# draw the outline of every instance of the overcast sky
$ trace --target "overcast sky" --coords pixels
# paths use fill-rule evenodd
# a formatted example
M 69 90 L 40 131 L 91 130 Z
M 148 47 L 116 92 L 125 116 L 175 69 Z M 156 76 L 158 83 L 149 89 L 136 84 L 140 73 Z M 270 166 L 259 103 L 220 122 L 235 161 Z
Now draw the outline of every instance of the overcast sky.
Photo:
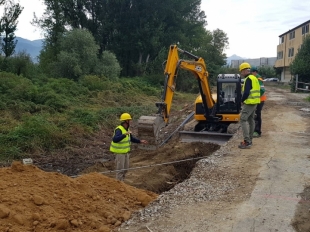
M 201 10 L 204 10 L 207 16 L 207 20 L 208 24 L 207 29 L 211 31 L 218 28 L 222 30 L 228 35 L 229 41 L 229 47 L 226 51 L 227 57 L 235 54 L 239 56 L 249 58 L 272 57 L 277 56 L 276 49 L 279 42 L 279 36 L 289 30 L 309 20 L 310 20 L 310 4 L 308 0 L 301 1 L 295 0 L 202 0 Z M 31 40 L 42 38 L 41 32 L 29 23 L 33 18 L 33 11 L 37 16 L 41 17 L 44 11 L 44 6 L 41 0 L 20 0 L 20 4 L 25 8 L 19 18 L 18 29 L 15 34 L 20 37 Z

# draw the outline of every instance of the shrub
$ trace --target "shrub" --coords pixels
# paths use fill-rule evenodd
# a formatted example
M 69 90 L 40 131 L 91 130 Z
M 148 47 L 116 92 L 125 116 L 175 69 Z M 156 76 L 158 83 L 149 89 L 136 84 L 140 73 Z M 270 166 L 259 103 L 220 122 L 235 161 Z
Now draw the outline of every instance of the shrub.
M 102 54 L 100 59 L 96 66 L 95 71 L 96 74 L 102 76 L 106 77 L 110 80 L 117 80 L 119 77 L 121 72 L 121 68 L 119 62 L 118 62 L 116 57 L 115 54 L 112 53 L 108 51 L 104 51 Z
M 96 125 L 98 120 L 94 112 L 86 110 L 80 109 L 75 109 L 71 114 L 70 112 L 71 120 L 72 121 L 77 122 L 84 125 L 94 128 L 95 128 Z
M 16 54 L 15 56 L 6 58 L 2 58 L 0 64 L 0 69 L 5 71 L 8 72 L 16 74 L 19 76 L 21 75 L 25 77 L 30 77 L 34 75 L 36 71 L 36 66 L 33 62 L 30 56 L 30 55 L 23 51 Z
M 24 119 L 23 123 L 13 129 L 7 134 L 0 136 L 0 144 L 5 143 L 8 147 L 4 149 L 2 148 L 3 152 L 10 156 L 14 156 L 19 155 L 23 152 L 31 152 L 38 149 L 43 150 L 49 150 L 63 147 L 66 142 L 66 136 L 61 130 L 41 116 L 32 116 Z
M 102 80 L 102 79 L 97 76 L 91 75 L 86 75 L 88 76 L 81 77 L 79 80 L 79 81 L 81 85 L 86 87 L 87 88 L 91 91 L 101 91 L 107 88 L 109 88 L 108 87 L 107 83 Z

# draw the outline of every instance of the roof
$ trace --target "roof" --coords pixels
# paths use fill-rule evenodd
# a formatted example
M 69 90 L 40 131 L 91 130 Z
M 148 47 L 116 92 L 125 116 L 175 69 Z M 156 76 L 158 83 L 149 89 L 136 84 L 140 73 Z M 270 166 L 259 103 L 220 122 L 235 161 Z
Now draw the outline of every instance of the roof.
M 292 29 L 291 29 L 288 31 L 278 36 L 281 37 L 282 37 L 282 36 L 291 32 L 297 29 L 298 28 L 299 28 L 309 23 L 310 21 L 310 20 L 307 21 L 297 26 Z
M 240 75 L 238 74 L 219 74 L 218 77 L 219 78 L 223 77 L 228 78 L 240 78 Z

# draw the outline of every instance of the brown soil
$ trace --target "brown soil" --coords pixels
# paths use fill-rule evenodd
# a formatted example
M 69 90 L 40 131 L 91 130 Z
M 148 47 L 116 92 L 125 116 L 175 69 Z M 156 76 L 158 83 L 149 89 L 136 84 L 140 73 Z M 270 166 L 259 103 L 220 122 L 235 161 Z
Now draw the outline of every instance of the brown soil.
M 19 162 L 14 162 L 10 168 L 4 168 L 0 169 L 0 190 L 1 194 L 0 207 L 0 231 L 60 231 L 93 231 L 108 232 L 112 229 L 118 227 L 123 221 L 128 220 L 133 211 L 143 208 L 152 201 L 157 198 L 157 194 L 139 189 L 107 177 L 97 173 L 88 174 L 74 179 L 58 173 L 49 172 L 45 172 L 32 165 L 24 165 Z

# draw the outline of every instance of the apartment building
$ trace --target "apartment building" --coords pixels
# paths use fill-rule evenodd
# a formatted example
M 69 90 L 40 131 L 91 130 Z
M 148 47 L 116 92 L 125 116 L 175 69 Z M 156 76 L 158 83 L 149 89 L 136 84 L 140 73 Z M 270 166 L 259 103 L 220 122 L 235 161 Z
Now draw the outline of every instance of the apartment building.
M 275 68 L 279 69 L 281 72 L 281 81 L 284 82 L 288 82 L 290 81 L 292 76 L 290 72 L 289 67 L 291 63 L 294 59 L 303 42 L 303 40 L 308 33 L 309 35 L 309 28 L 310 20 L 309 20 L 305 22 L 288 31 L 284 33 L 279 36 L 279 44 L 277 47 L 277 59 L 275 63 Z

